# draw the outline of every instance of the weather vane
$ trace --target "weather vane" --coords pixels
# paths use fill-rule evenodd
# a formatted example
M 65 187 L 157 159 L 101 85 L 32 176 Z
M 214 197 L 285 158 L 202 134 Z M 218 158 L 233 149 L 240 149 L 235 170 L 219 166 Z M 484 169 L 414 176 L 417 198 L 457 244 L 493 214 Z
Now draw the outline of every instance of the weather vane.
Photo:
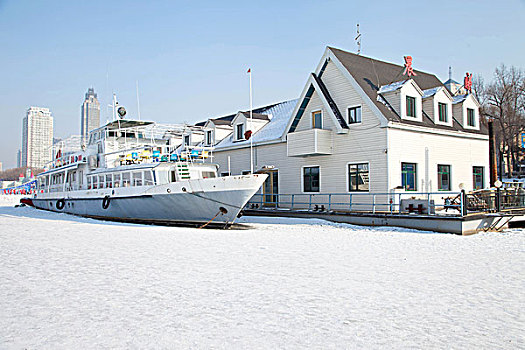
M 357 42 L 358 49 L 357 54 L 360 55 L 361 49 L 361 35 L 359 29 L 359 22 L 357 25 L 357 35 L 354 40 Z

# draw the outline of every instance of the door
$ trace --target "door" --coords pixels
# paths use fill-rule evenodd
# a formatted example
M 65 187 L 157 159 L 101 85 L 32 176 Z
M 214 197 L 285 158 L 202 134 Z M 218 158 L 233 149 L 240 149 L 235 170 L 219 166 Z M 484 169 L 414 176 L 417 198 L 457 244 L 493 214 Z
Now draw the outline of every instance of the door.
M 278 170 L 272 170 L 265 172 L 269 176 L 264 183 L 263 188 L 263 193 L 264 201 L 263 205 L 265 206 L 278 207 Z

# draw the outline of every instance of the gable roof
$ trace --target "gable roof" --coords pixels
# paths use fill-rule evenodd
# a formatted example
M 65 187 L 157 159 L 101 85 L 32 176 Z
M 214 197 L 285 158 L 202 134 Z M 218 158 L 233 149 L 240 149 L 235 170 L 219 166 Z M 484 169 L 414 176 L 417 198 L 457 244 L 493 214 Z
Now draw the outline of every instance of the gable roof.
M 483 126 L 478 130 L 464 129 L 459 123 L 455 122 L 451 126 L 436 124 L 429 118 L 423 118 L 422 122 L 412 121 L 403 119 L 384 102 L 384 99 L 378 97 L 378 92 L 381 87 L 390 85 L 395 82 L 399 82 L 403 77 L 404 66 L 394 64 L 355 54 L 331 47 L 328 47 L 335 57 L 355 80 L 359 86 L 375 105 L 384 117 L 391 122 L 422 126 L 454 131 L 461 131 L 470 133 L 487 134 L 486 128 Z M 421 90 L 425 90 L 445 86 L 435 75 L 417 70 L 413 70 L 417 75 L 409 77 L 417 84 Z
M 287 124 L 298 101 L 297 99 L 278 103 L 256 109 L 262 114 L 271 115 L 273 116 L 268 123 L 266 123 L 263 127 L 253 134 L 252 139 L 254 144 L 273 141 L 281 139 L 285 131 Z M 251 141 L 247 140 L 241 141 L 233 141 L 233 132 L 230 135 L 226 137 L 215 146 L 215 150 L 219 150 L 233 146 L 244 146 L 249 147 Z

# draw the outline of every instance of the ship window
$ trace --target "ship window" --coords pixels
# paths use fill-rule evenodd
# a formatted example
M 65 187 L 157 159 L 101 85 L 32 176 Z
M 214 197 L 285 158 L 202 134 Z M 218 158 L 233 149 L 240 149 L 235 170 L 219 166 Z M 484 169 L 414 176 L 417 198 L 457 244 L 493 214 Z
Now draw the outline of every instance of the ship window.
M 88 190 L 92 188 L 92 178 L 93 177 L 89 176 L 87 178 L 87 186 Z
M 133 172 L 133 186 L 142 186 L 142 172 Z
M 107 174 L 106 177 L 106 188 L 111 188 L 112 186 L 112 176 L 111 174 Z
M 214 178 L 216 177 L 215 172 L 211 171 L 203 171 L 202 174 L 202 178 L 206 179 L 207 178 Z
M 98 180 L 97 176 L 93 176 L 93 189 L 97 189 L 98 187 Z
M 126 173 L 122 173 L 122 185 L 123 187 L 127 187 L 131 186 L 130 177 L 130 173 L 128 172 L 124 172 Z
M 120 187 L 120 174 L 114 174 L 113 177 L 113 187 L 118 188 L 116 187 Z
M 170 181 L 172 182 L 176 182 L 176 172 L 175 170 L 171 170 L 170 173 Z
M 154 185 L 153 179 L 151 171 L 145 171 L 144 174 L 144 185 Z
M 98 177 L 99 187 L 97 188 L 104 188 L 104 175 L 99 175 Z

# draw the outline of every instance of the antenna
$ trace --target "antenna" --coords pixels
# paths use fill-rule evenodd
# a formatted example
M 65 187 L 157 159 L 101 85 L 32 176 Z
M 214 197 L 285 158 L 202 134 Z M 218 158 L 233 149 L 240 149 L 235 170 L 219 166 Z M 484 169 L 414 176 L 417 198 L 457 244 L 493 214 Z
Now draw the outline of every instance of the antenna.
M 361 49 L 361 35 L 359 29 L 359 23 L 357 23 L 357 35 L 354 40 L 357 42 L 358 50 L 357 49 L 357 54 L 360 55 Z
M 453 67 L 449 66 L 449 79 L 451 82 L 452 78 L 452 68 Z
M 136 87 L 137 101 L 138 117 L 139 120 L 141 120 L 140 111 L 139 94 L 139 90 L 138 79 L 136 82 Z

